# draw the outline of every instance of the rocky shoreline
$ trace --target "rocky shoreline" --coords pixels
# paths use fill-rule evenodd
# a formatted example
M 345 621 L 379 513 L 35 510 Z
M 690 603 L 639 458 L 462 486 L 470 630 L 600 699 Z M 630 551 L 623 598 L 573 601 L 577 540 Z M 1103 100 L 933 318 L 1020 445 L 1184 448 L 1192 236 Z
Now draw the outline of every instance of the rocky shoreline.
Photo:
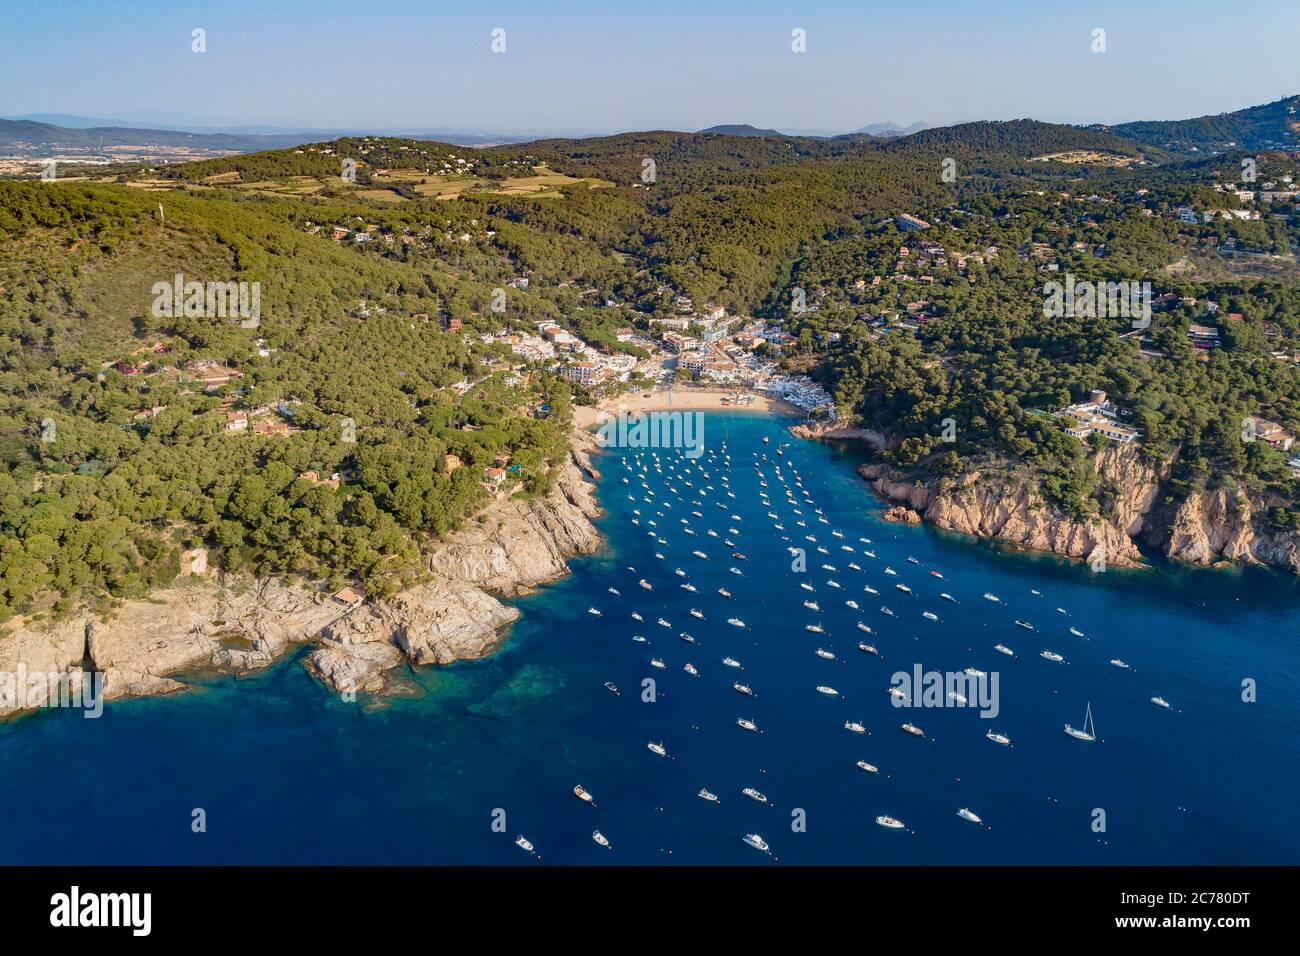
M 593 496 L 596 473 L 589 456 L 596 446 L 590 435 L 575 429 L 569 457 L 557 467 L 556 479 L 546 495 L 530 500 L 500 499 L 431 553 L 428 581 L 384 599 L 347 607 L 331 599 L 324 589 L 310 584 L 221 575 L 185 581 L 140 600 L 126 601 L 105 620 L 86 615 L 33 625 L 14 624 L 0 631 L 0 674 L 71 675 L 88 668 L 103 675 L 103 700 L 171 693 L 187 687 L 173 676 L 205 670 L 237 673 L 263 669 L 294 648 L 308 643 L 316 645 L 304 661 L 309 672 L 341 693 L 381 693 L 391 686 L 394 670 L 407 665 L 442 664 L 485 656 L 496 648 L 519 612 L 497 598 L 517 596 L 567 573 L 567 559 L 599 549 L 600 537 L 592 522 L 599 512 Z M 46 699 L 48 688 L 30 688 L 23 703 L 33 708 Z M 14 700 L 0 700 L 0 717 L 20 710 Z
M 1027 482 L 1023 468 L 993 462 L 957 478 L 933 478 L 878 464 L 861 465 L 857 470 L 879 496 L 892 505 L 885 513 L 887 520 L 911 522 L 918 518 L 940 529 L 1001 541 L 1018 547 L 1118 567 L 1143 567 L 1145 563 L 1139 542 L 1177 561 L 1200 565 L 1236 562 L 1272 567 L 1300 574 L 1300 533 L 1269 528 L 1264 517 L 1271 508 L 1287 506 L 1284 500 L 1240 486 L 1198 487 L 1176 500 L 1168 488 L 1174 457 L 1155 463 L 1144 460 L 1137 446 L 1111 446 L 1093 453 L 1093 464 L 1104 492 L 1101 513 L 1091 520 L 1079 520 L 1049 505 L 1032 482 Z

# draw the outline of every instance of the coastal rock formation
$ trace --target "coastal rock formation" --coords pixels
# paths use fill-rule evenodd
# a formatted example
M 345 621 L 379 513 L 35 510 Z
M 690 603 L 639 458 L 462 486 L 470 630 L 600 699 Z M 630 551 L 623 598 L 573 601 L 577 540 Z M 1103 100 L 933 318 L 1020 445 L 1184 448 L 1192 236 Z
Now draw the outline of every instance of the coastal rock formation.
M 1138 540 L 1154 546 L 1172 559 L 1204 565 L 1226 560 L 1267 565 L 1300 573 L 1300 533 L 1269 528 L 1268 511 L 1289 506 L 1285 500 L 1235 487 L 1197 488 L 1175 503 L 1167 499 L 1174 456 L 1152 463 L 1133 445 L 1110 445 L 1094 453 L 1092 460 L 1097 476 L 1100 513 L 1090 520 L 1079 520 L 1049 505 L 1020 468 L 992 462 L 955 479 L 918 477 L 882 464 L 861 465 L 859 472 L 882 498 L 897 503 L 884 514 L 887 520 L 903 520 L 897 509 L 902 506 L 939 528 L 1007 542 L 1028 549 L 1095 561 L 1101 556 L 1109 566 L 1132 567 L 1142 563 Z
M 592 496 L 595 487 L 585 479 L 584 473 L 594 475 L 588 452 L 595 442 L 584 433 L 578 433 L 570 459 L 558 469 L 553 485 L 545 495 L 532 500 L 507 500 L 485 514 L 480 521 L 458 532 L 430 558 L 430 570 L 437 575 L 511 597 L 563 575 L 570 556 L 595 552 L 600 546 L 600 536 L 590 521 L 600 513 Z
M 27 707 L 39 706 L 49 698 L 48 679 L 19 688 L 18 680 L 28 674 L 65 674 L 77 667 L 86 655 L 86 627 L 84 621 L 76 619 L 48 624 L 17 628 L 6 634 L 0 634 L 0 674 L 12 675 L 13 687 L 0 687 L 0 717 Z
M 903 505 L 896 505 L 885 510 L 882 515 L 883 519 L 887 521 L 912 525 L 917 525 L 921 523 L 921 518 L 919 514 L 910 508 Z
M 79 616 L 53 624 L 35 625 L 14 622 L 0 633 L 0 672 L 68 673 L 79 669 L 83 658 L 104 675 L 103 699 L 170 693 L 186 687 L 172 675 L 209 668 L 237 672 L 266 667 L 296 644 L 315 640 L 319 645 L 304 660 L 309 671 L 332 688 L 373 693 L 386 689 L 388 672 L 407 661 L 422 666 L 485 656 L 500 642 L 502 630 L 520 613 L 488 592 L 512 596 L 565 573 L 568 557 L 597 550 L 601 540 L 590 520 L 598 514 L 588 477 L 597 476 L 589 457 L 595 441 L 580 433 L 548 492 L 534 499 L 497 501 L 476 523 L 454 535 L 431 554 L 429 580 L 384 599 L 349 608 L 330 599 L 321 586 L 225 576 L 182 583 L 140 600 L 128 600 L 103 619 Z M 0 715 L 18 708 L 0 699 Z
M 1264 495 L 1235 486 L 1210 489 L 1203 487 L 1192 490 L 1176 505 L 1161 512 L 1162 521 L 1152 527 L 1148 539 L 1172 558 L 1196 564 L 1211 564 L 1224 559 L 1281 568 L 1300 574 L 1300 533 L 1271 528 L 1267 522 L 1268 512 L 1274 508 L 1285 508 L 1288 502 L 1274 495 Z
M 884 435 L 874 430 L 823 419 L 822 421 L 801 423 L 790 427 L 788 432 L 795 437 L 805 439 L 846 440 L 864 440 L 877 450 L 882 450 L 887 443 Z

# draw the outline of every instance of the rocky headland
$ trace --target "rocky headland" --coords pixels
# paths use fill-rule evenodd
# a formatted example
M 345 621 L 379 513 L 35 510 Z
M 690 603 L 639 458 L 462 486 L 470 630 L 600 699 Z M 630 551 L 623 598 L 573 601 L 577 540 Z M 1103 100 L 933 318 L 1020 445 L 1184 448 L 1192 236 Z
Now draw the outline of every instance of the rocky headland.
M 105 618 L 75 615 L 55 622 L 12 622 L 0 632 L 0 673 L 70 674 L 87 669 L 103 674 L 103 699 L 164 694 L 185 688 L 175 676 L 207 670 L 241 673 L 265 667 L 303 643 L 316 645 L 304 660 L 309 671 L 330 687 L 345 693 L 379 693 L 389 688 L 394 670 L 407 664 L 442 664 L 485 656 L 497 646 L 519 611 L 501 602 L 564 574 L 569 557 L 598 550 L 600 537 L 591 520 L 599 513 L 593 497 L 595 474 L 589 456 L 596 445 L 588 434 L 576 430 L 569 457 L 559 465 L 549 492 L 530 500 L 501 498 L 430 552 L 427 581 L 381 600 L 343 605 L 318 584 L 227 575 L 186 579 L 143 600 L 127 600 Z M 23 701 L 28 708 L 41 705 L 43 692 L 38 688 Z M 19 709 L 13 700 L 0 700 L 0 717 Z

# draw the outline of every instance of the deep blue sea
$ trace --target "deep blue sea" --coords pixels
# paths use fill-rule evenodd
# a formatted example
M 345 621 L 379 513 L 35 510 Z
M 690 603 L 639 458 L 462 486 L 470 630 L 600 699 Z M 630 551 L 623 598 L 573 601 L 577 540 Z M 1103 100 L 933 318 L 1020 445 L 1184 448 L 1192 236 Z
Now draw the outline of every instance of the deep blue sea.
M 251 677 L 196 678 L 189 694 L 109 703 L 98 721 L 51 709 L 0 726 L 0 863 L 412 863 L 539 864 L 513 842 L 523 833 L 544 864 L 927 864 L 1300 864 L 1300 580 L 1278 572 L 1181 569 L 1095 573 L 1082 564 L 1010 553 L 986 543 L 880 521 L 880 506 L 854 471 L 857 451 L 790 439 L 779 417 L 720 411 L 706 417 L 705 455 L 692 461 L 673 451 L 634 449 L 614 449 L 599 457 L 605 552 L 572 562 L 572 575 L 519 602 L 523 614 L 500 653 L 484 661 L 411 673 L 406 697 L 348 704 L 312 681 L 296 656 Z M 965 707 L 895 708 L 888 692 L 891 674 L 916 666 L 943 672 L 973 667 L 999 676 L 999 715 L 993 720 Z M 1067 737 L 1063 724 L 1080 725 L 1090 703 L 1098 740 Z M 794 571 L 789 547 L 805 548 L 807 571 Z M 762 835 L 770 855 L 742 843 L 746 833 Z M 194 809 L 204 810 L 207 832 L 192 832 Z M 904 822 L 903 831 L 876 825 L 884 813 Z M 574 798 L 577 783 L 595 796 L 595 807 Z M 1256 702 L 1241 699 L 1247 678 L 1256 682 Z M 899 730 L 906 720 L 925 730 L 923 739 Z M 979 826 L 956 815 L 964 806 L 983 819 Z M 642 700 L 646 678 L 655 680 L 655 701 Z M 986 739 L 989 729 L 1010 737 L 1010 747 Z M 765 794 L 767 805 L 742 795 L 746 786 Z M 599 828 L 613 849 L 592 841 Z

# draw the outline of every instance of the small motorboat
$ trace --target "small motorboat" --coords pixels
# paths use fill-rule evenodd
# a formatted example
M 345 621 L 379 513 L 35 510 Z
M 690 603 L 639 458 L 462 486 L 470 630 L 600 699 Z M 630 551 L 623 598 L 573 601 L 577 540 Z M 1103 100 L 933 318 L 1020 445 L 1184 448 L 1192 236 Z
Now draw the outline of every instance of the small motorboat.
M 1149 699 L 1154 704 L 1163 708 L 1169 708 L 1172 706 L 1163 697 L 1155 696 Z
M 649 742 L 646 747 L 652 752 L 660 756 L 666 756 L 666 750 L 662 742 L 657 743 L 653 742 Z
M 835 660 L 836 658 L 834 653 L 819 647 L 815 652 L 818 657 L 828 660 Z
M 666 665 L 665 665 L 664 661 L 658 658 L 652 658 L 650 662 L 651 666 L 660 669 L 664 669 Z
M 904 829 L 905 825 L 902 821 L 887 815 L 881 815 L 876 817 L 877 824 L 885 828 L 896 830 Z
M 518 835 L 514 843 L 526 852 L 530 854 L 535 854 L 535 849 L 533 844 L 523 835 Z
M 588 613 L 595 616 L 602 616 L 602 612 L 594 607 L 589 607 Z
M 612 846 L 608 840 L 598 829 L 592 832 L 592 839 L 598 844 L 607 849 L 612 849 Z
M 726 666 L 734 668 L 741 668 L 742 665 L 736 660 L 728 656 L 722 659 L 722 663 Z
M 757 802 L 766 804 L 768 801 L 765 795 L 755 789 L 750 787 L 746 787 L 741 791 L 744 795 Z
M 606 681 L 604 685 L 606 689 L 610 691 L 616 695 L 620 695 L 620 691 L 615 683 Z
M 736 721 L 737 726 L 745 730 L 752 732 L 758 732 L 758 726 L 753 722 L 744 718 L 737 718 Z
M 961 808 L 957 811 L 957 815 L 963 819 L 978 825 L 982 825 L 982 819 L 972 811 L 967 808 Z
M 718 803 L 719 799 L 716 794 L 714 794 L 706 789 L 701 788 L 697 795 L 700 798 L 709 802 Z
M 737 682 L 733 682 L 733 689 L 739 693 L 748 696 L 755 696 L 752 688 L 748 685 Z
M 594 799 L 591 794 L 580 785 L 573 787 L 574 795 L 584 802 L 589 804 L 595 807 Z
M 869 763 L 864 760 L 858 760 L 856 765 L 865 772 L 874 773 L 878 773 L 879 771 L 875 765 Z
M 1015 655 L 1013 650 L 1006 646 L 999 643 L 994 646 L 997 651 L 1005 655 L 1014 657 Z
M 1047 660 L 1054 662 L 1061 662 L 1064 660 L 1062 656 L 1049 650 L 1043 650 L 1040 656 Z
M 818 685 L 815 690 L 821 694 L 828 696 L 833 696 L 837 697 L 840 696 L 838 691 L 832 687 L 825 685 Z
M 879 656 L 878 649 L 873 645 L 865 643 L 859 643 L 858 647 L 862 651 L 866 653 Z
M 747 834 L 742 838 L 743 842 L 760 851 L 765 853 L 770 852 L 770 848 L 766 841 L 764 841 L 762 837 L 757 834 Z
M 858 734 L 865 734 L 866 731 L 865 726 L 858 722 L 852 721 L 846 721 L 844 725 L 845 729 Z
M 925 735 L 923 730 L 915 725 L 910 723 L 905 723 L 901 725 L 901 729 L 905 732 L 913 736 L 924 737 Z
M 683 668 L 685 672 L 692 676 L 698 677 L 699 673 L 696 667 L 687 661 Z
M 1112 659 L 1110 662 L 1112 665 L 1122 669 L 1131 669 L 1131 666 L 1122 660 L 1120 659 Z
M 1000 733 L 989 730 L 985 736 L 989 740 L 1000 745 L 1007 746 L 1011 744 L 1010 738 Z
M 937 615 L 929 611 L 925 611 L 921 613 L 923 617 L 929 620 L 936 622 L 939 620 Z

